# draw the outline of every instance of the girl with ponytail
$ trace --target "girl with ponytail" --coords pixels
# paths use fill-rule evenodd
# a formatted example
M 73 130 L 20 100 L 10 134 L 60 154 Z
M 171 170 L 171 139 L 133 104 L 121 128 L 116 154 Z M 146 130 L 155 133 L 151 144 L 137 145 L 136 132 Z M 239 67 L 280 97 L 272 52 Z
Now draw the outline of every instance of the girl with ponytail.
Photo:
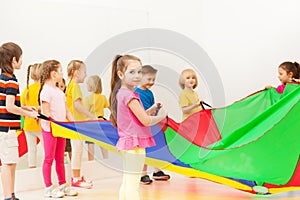
M 49 120 L 41 120 L 42 132 L 44 143 L 44 150 L 45 154 L 42 169 L 45 186 L 46 186 L 44 196 L 47 197 L 60 198 L 65 196 L 76 196 L 78 193 L 70 188 L 69 184 L 66 182 L 64 160 L 64 151 L 66 143 L 66 138 L 57 137 L 53 136 Z M 40 81 L 41 86 L 39 94 L 39 101 L 41 106 L 41 110 L 42 114 L 48 117 L 58 121 L 64 121 L 67 119 L 70 121 L 74 121 L 74 119 L 66 104 L 66 98 L 64 93 L 56 86 L 58 82 L 62 81 L 63 74 L 61 65 L 58 61 L 54 60 L 50 60 L 43 62 L 42 67 Z M 58 187 L 53 184 L 51 178 L 52 164 L 55 159 L 56 165 L 56 172 L 58 179 Z
M 300 83 L 300 68 L 299 63 L 295 62 L 291 62 L 287 61 L 280 64 L 278 68 L 278 77 L 280 81 L 282 84 L 277 87 L 276 89 L 279 94 L 283 93 L 287 83 Z M 265 88 L 267 89 L 273 87 L 271 86 L 266 86 Z
M 40 141 L 43 146 L 43 142 L 41 132 L 40 120 L 38 120 L 25 116 L 24 119 L 24 125 L 23 129 L 25 132 L 27 142 L 28 150 L 28 164 L 29 168 L 36 168 L 37 164 L 37 139 L 41 140 Z M 22 107 L 23 106 L 33 106 L 38 110 L 39 106 L 38 99 L 38 93 L 40 89 L 39 76 L 40 78 L 40 70 L 41 64 L 39 63 L 35 63 L 37 64 L 30 65 L 28 66 L 27 73 L 27 86 L 23 92 L 20 99 Z M 30 86 L 29 84 L 29 80 L 32 78 L 33 82 Z
M 138 188 L 139 190 L 140 179 L 145 159 L 145 148 L 156 145 L 149 126 L 156 124 L 165 118 L 167 114 L 163 108 L 159 109 L 156 104 L 147 110 L 144 109 L 140 99 L 138 93 L 134 92 L 134 87 L 138 86 L 142 78 L 142 64 L 140 59 L 131 55 L 117 55 L 112 63 L 111 86 L 111 92 L 109 100 L 111 107 L 111 119 L 114 126 L 118 128 L 119 139 L 116 146 L 117 150 L 121 151 L 123 158 L 123 181 L 120 189 L 119 198 L 121 200 L 140 200 Z M 149 115 L 155 112 L 157 109 L 157 115 L 154 116 Z

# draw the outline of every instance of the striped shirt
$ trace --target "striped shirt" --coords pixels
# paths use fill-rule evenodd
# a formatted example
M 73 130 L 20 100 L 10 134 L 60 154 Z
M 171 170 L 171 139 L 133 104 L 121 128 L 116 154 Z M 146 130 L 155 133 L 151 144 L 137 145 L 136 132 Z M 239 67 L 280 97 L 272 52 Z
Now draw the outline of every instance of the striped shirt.
M 20 129 L 21 122 L 20 117 L 20 115 L 16 115 L 12 113 L 9 113 L 6 108 L 6 99 L 7 95 L 14 95 L 15 97 L 15 105 L 19 107 L 20 107 L 20 102 L 19 85 L 17 80 L 14 74 L 2 73 L 0 76 L 0 131 L 3 132 L 8 132 L 9 129 L 15 130 Z

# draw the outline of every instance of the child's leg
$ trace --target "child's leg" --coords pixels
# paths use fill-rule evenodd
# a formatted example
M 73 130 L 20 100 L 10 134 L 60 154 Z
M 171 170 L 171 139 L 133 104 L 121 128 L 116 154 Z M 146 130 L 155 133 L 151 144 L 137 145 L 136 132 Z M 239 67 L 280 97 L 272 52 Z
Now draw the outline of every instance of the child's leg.
M 139 188 L 140 178 L 145 160 L 145 149 L 143 149 L 135 147 L 135 149 L 131 150 L 123 151 L 123 181 L 120 189 L 119 198 L 121 200 L 138 200 L 140 199 L 139 194 Z
M 147 166 L 148 165 L 144 164 L 142 175 L 147 175 Z
M 1 177 L 2 181 L 2 186 L 3 190 L 4 198 L 8 198 L 11 197 L 12 193 L 14 193 L 15 177 L 16 164 L 3 164 L 2 169 Z
M 108 150 L 104 149 L 104 148 L 99 146 L 102 154 L 103 159 L 107 159 L 108 157 Z
M 38 138 L 42 141 L 40 142 L 44 141 L 41 139 L 41 133 L 39 132 L 33 132 L 25 131 L 26 138 L 27 142 L 28 150 L 28 166 L 31 168 L 35 168 L 37 164 L 37 138 Z
M 88 143 L 88 158 L 89 162 L 90 160 L 94 160 L 94 143 Z
M 66 152 L 68 152 L 69 159 L 71 162 L 72 155 L 72 151 L 70 139 L 66 139 L 65 153 Z
M 12 193 L 14 193 L 15 177 L 16 164 L 18 160 L 18 143 L 17 138 L 16 131 L 12 130 L 9 130 L 9 132 L 0 132 L 0 158 L 2 162 L 1 178 L 4 197 L 8 198 L 12 197 Z
M 43 164 L 42 169 L 45 186 L 48 187 L 52 185 L 51 176 L 51 171 L 53 160 L 54 160 L 57 143 L 57 138 L 52 136 L 52 134 L 51 132 L 47 132 L 43 130 L 42 129 L 43 140 L 47 142 L 44 142 L 44 151 L 45 155 Z
M 64 152 L 66 143 L 66 139 L 64 138 L 58 137 L 57 140 L 56 150 L 55 154 L 56 170 L 56 171 L 58 178 L 59 185 L 66 183 L 65 171 L 64 160 Z
M 80 172 L 82 159 L 83 141 L 79 140 L 71 140 L 72 152 L 71 164 L 72 168 L 72 176 L 75 178 L 80 178 L 81 176 Z

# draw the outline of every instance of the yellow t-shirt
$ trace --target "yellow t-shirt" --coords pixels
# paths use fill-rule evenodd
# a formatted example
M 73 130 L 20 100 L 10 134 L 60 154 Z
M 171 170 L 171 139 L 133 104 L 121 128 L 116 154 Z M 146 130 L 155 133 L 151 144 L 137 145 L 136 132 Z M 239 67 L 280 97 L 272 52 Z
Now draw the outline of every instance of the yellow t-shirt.
M 83 102 L 85 108 L 97 117 L 101 116 L 104 117 L 104 108 L 108 108 L 109 106 L 108 100 L 107 99 L 104 95 L 100 94 L 93 93 L 85 98 Z
M 83 105 L 82 100 L 82 93 L 79 85 L 73 81 L 71 80 L 67 87 L 66 92 L 66 102 L 68 107 L 74 118 L 74 120 L 79 121 L 81 121 L 85 119 L 85 118 L 84 114 L 81 113 L 76 110 L 74 106 L 74 102 L 79 99 L 79 100 L 82 106 Z
M 195 91 L 190 91 L 183 89 L 179 97 L 179 103 L 181 108 L 188 106 L 189 106 L 193 105 L 196 101 L 200 103 L 199 97 Z M 187 114 L 183 113 L 183 120 L 185 119 L 191 115 L 201 110 L 202 110 L 201 106 L 197 106 L 199 107 L 194 108 L 191 112 Z
M 40 88 L 40 84 L 38 83 L 34 83 L 24 90 L 20 97 L 21 105 L 26 106 L 35 106 L 37 110 L 39 106 L 38 100 L 38 96 Z M 41 128 L 40 121 L 33 118 L 32 118 L 25 116 L 24 119 L 24 125 L 23 129 L 26 131 L 35 131 L 40 132 L 41 130 Z

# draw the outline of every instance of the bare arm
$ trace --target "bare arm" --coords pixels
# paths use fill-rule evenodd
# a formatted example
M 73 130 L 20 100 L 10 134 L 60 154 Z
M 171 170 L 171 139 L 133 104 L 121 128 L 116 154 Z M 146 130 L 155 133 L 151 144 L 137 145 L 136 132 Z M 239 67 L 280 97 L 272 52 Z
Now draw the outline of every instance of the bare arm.
M 81 103 L 81 99 L 76 99 L 74 102 L 74 107 L 78 112 L 82 113 L 86 116 L 92 119 L 97 120 L 97 117 L 95 116 L 91 113 L 85 108 L 83 107 Z
M 21 107 L 16 106 L 15 103 L 15 96 L 13 95 L 7 95 L 6 98 L 6 108 L 8 112 L 18 115 L 27 116 L 33 118 L 37 118 L 38 114 L 35 110 L 29 109 L 24 109 Z
M 157 116 L 149 116 L 140 103 L 137 99 L 132 99 L 128 104 L 128 106 L 130 109 L 141 123 L 145 126 L 149 126 L 153 125 L 157 123 L 166 117 L 167 114 L 164 109 L 160 109 Z
M 189 106 L 182 107 L 182 111 L 184 114 L 188 114 L 195 108 L 201 105 L 197 102 L 196 101 L 193 105 Z
M 73 116 L 69 109 L 68 108 L 66 104 L 66 116 L 68 121 L 75 121 Z

